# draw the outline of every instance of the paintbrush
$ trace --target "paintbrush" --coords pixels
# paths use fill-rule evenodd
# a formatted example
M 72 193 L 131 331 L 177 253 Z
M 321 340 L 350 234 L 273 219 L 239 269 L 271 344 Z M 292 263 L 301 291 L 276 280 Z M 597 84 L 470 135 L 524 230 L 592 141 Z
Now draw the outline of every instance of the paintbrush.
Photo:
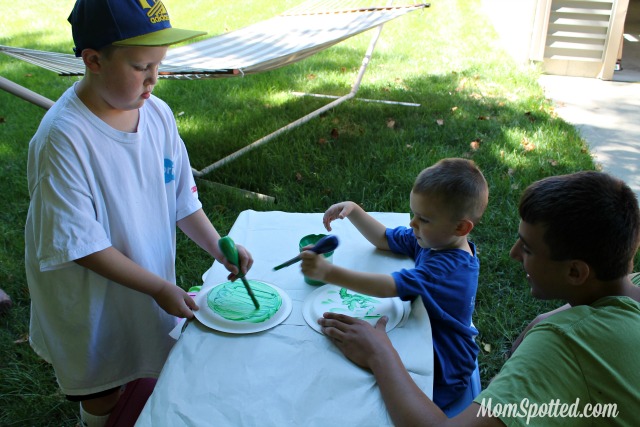
M 240 278 L 256 309 L 260 308 L 259 302 L 257 300 L 248 282 L 240 270 L 239 257 L 234 241 L 228 236 L 226 236 L 219 239 L 218 244 L 220 249 L 224 255 L 230 262 L 238 267 L 239 271 L 237 277 Z
M 339 243 L 338 238 L 333 235 L 328 235 L 323 237 L 312 247 L 308 249 L 318 254 L 323 254 L 332 251 L 336 249 Z M 297 256 L 273 268 L 277 271 L 280 269 L 291 265 L 301 260 L 300 254 Z

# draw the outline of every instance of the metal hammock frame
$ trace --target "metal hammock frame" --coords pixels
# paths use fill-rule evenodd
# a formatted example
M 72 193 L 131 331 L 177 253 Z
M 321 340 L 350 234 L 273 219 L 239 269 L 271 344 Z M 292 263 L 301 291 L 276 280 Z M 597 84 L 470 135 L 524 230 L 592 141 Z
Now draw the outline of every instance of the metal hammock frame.
M 193 169 L 194 176 L 201 177 L 293 128 L 297 127 L 348 100 L 355 98 L 381 32 L 383 24 L 411 12 L 429 7 L 427 3 L 394 6 L 391 1 L 387 6 L 362 5 L 362 1 L 310 0 L 279 15 L 243 28 L 179 47 L 169 49 L 167 55 L 159 69 L 158 77 L 165 79 L 203 79 L 236 77 L 259 73 L 283 67 L 313 55 L 351 37 L 371 29 L 375 30 L 349 93 L 342 96 L 294 93 L 296 95 L 304 95 L 334 99 L 332 102 L 269 134 L 231 154 L 199 170 Z M 0 52 L 57 73 L 61 76 L 84 76 L 85 69 L 82 59 L 70 54 L 12 47 L 0 45 Z M 0 88 L 48 110 L 53 105 L 53 101 L 0 76 Z M 379 102 L 410 106 L 420 106 L 414 103 L 359 99 L 368 102 Z

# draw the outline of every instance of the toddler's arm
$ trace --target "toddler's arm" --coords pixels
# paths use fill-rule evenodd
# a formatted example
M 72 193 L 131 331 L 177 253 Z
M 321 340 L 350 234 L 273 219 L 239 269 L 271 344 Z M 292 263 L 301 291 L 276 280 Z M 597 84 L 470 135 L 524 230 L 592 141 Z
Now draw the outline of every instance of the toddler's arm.
M 143 268 L 112 246 L 101 251 L 96 252 L 85 257 L 75 260 L 76 263 L 116 283 L 149 295 L 155 299 L 159 306 L 169 314 L 179 317 L 193 318 L 193 310 L 197 310 L 198 306 L 184 290 L 177 286 Z
M 178 221 L 177 225 L 190 239 L 224 265 L 227 270 L 231 272 L 227 279 L 231 280 L 235 280 L 240 271 L 245 275 L 254 263 L 251 254 L 241 245 L 236 244 L 236 248 L 238 252 L 240 265 L 240 270 L 225 257 L 219 249 L 218 242 L 221 237 L 202 209 L 201 209 L 188 216 Z
M 359 293 L 380 297 L 393 297 L 397 296 L 397 291 L 395 282 L 392 276 L 387 274 L 359 272 L 343 268 L 332 264 L 326 261 L 323 256 L 307 250 L 301 253 L 301 257 L 302 261 L 301 268 L 304 275 L 310 278 L 339 285 Z
M 330 223 L 334 220 L 348 218 L 351 222 L 369 242 L 379 249 L 386 250 L 390 250 L 386 236 L 386 227 L 363 210 L 360 206 L 353 202 L 349 201 L 339 203 L 335 204 L 328 208 L 323 217 L 323 223 L 327 231 L 331 231 Z

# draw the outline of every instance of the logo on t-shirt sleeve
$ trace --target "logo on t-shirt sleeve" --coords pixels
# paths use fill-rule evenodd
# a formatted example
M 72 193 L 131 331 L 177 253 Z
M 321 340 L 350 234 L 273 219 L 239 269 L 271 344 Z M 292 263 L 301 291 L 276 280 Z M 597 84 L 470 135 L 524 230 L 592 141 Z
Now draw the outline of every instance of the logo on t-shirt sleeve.
M 174 165 L 173 161 L 165 157 L 164 162 L 164 169 L 165 183 L 170 183 L 170 182 L 175 180 L 174 169 Z

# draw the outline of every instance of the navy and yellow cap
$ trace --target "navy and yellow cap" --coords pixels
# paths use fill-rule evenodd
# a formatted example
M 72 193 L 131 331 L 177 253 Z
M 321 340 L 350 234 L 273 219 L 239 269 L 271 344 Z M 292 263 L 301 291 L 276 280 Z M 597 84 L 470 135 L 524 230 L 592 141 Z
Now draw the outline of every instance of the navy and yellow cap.
M 170 23 L 168 12 L 161 0 L 77 0 L 75 5 L 68 19 L 72 27 L 75 55 L 79 58 L 83 49 L 90 48 L 98 50 L 111 44 L 121 46 L 164 46 L 177 43 L 206 34 L 206 32 L 173 28 Z

